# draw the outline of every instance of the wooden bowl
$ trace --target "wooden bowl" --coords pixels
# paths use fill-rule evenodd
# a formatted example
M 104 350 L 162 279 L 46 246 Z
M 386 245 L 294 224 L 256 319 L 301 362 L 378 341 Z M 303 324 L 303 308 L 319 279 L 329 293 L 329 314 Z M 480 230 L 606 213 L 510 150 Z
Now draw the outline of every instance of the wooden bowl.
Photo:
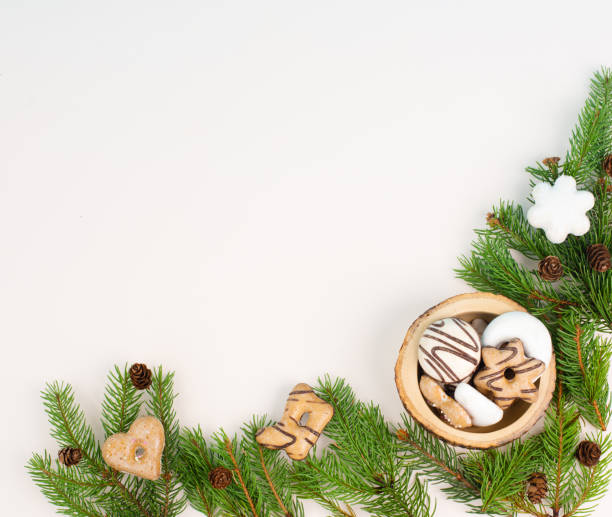
M 454 445 L 477 449 L 486 449 L 503 445 L 523 435 L 542 417 L 549 404 L 555 387 L 556 371 L 554 354 L 550 363 L 538 381 L 539 391 L 537 400 L 532 405 L 519 400 L 505 411 L 503 419 L 493 426 L 456 429 L 437 416 L 422 396 L 419 387 L 418 344 L 423 333 L 430 324 L 442 318 L 457 317 L 469 322 L 478 317 L 488 322 L 500 314 L 511 311 L 526 311 L 523 307 L 503 296 L 477 292 L 459 295 L 448 299 L 425 312 L 410 326 L 400 350 L 395 369 L 396 384 L 401 400 L 408 413 L 427 429 L 442 439 Z

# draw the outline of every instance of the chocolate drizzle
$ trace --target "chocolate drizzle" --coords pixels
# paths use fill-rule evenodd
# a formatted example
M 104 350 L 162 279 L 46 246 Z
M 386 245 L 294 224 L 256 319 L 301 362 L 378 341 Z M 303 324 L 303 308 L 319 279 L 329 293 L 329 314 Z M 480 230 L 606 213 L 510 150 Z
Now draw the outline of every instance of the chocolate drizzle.
M 533 402 L 537 395 L 538 390 L 533 383 L 545 369 L 544 363 L 536 359 L 525 357 L 522 342 L 518 340 L 513 340 L 497 349 L 492 347 L 484 347 L 482 353 L 485 366 L 474 378 L 474 384 L 481 391 L 485 393 L 490 392 L 494 402 L 503 409 L 507 408 L 517 399 L 522 399 L 528 402 Z M 513 375 L 509 376 L 504 375 L 508 369 L 512 370 Z
M 457 374 L 449 363 L 441 357 L 442 353 L 453 355 L 476 368 L 480 358 L 480 343 L 470 331 L 471 327 L 465 322 L 457 318 L 450 318 L 432 323 L 422 337 L 441 343 L 438 345 L 426 347 L 419 343 L 419 349 L 423 356 L 422 361 L 430 367 L 439 381 L 456 383 L 462 381 L 467 376 Z M 442 329 L 448 325 L 451 320 L 467 339 L 461 339 L 452 333 L 452 328 Z

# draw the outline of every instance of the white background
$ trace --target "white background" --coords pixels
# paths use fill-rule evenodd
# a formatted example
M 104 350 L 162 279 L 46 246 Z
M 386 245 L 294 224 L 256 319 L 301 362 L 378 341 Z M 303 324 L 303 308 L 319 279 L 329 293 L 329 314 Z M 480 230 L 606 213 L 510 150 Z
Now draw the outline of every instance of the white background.
M 523 200 L 529 189 L 524 167 L 546 156 L 562 154 L 593 73 L 602 64 L 612 65 L 612 3 L 511 2 L 403 2 L 53 1 L 1 0 L 0 7 L 0 339 L 3 351 L 1 455 L 4 515 L 53 515 L 53 510 L 27 476 L 23 467 L 32 452 L 54 448 L 38 395 L 46 380 L 71 381 L 90 420 L 97 419 L 106 371 L 115 363 L 142 361 L 177 371 L 177 410 L 183 424 L 234 432 L 252 413 L 280 414 L 289 389 L 298 381 L 314 382 L 324 372 L 348 378 L 360 397 L 379 402 L 390 421 L 397 420 L 402 410 L 394 385 L 393 366 L 406 329 L 423 310 L 449 296 L 469 290 L 452 272 L 491 205 L 501 198 Z M 462 515 L 466 508 L 446 500 L 435 487 L 440 515 Z M 309 504 L 307 516 L 324 515 Z M 596 515 L 609 514 L 603 504 Z

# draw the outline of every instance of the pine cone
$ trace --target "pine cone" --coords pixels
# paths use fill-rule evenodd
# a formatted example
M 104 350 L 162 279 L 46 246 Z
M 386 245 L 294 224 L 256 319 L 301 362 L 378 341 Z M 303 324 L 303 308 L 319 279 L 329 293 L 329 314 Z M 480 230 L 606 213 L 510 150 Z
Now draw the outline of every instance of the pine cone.
M 612 177 L 612 154 L 605 156 L 602 165 L 603 170 L 610 176 Z
M 600 177 L 598 181 L 601 187 L 602 191 L 609 193 L 612 192 L 612 187 L 611 180 L 607 179 L 608 178 Z
M 232 472 L 224 467 L 215 467 L 209 474 L 209 480 L 212 485 L 214 489 L 225 489 L 232 481 Z
M 67 467 L 75 466 L 79 463 L 82 458 L 82 453 L 80 449 L 76 448 L 68 447 L 63 447 L 58 453 L 58 458 L 59 462 Z
M 548 492 L 548 488 L 546 474 L 539 472 L 534 472 L 529 476 L 527 483 L 527 496 L 530 502 L 534 504 L 539 504 L 546 496 Z
M 140 363 L 135 363 L 130 367 L 129 374 L 133 385 L 136 389 L 140 390 L 144 390 L 149 388 L 152 382 L 152 373 L 150 369 L 144 364 Z
M 554 256 L 548 256 L 538 262 L 538 271 L 541 278 L 548 281 L 554 281 L 558 280 L 562 277 L 563 273 L 563 267 L 558 257 Z
M 488 225 L 493 228 L 493 227 L 501 225 L 499 220 L 495 215 L 494 213 L 488 212 L 486 216 L 486 220 Z
M 588 467 L 592 467 L 596 465 L 599 461 L 601 455 L 601 451 L 599 446 L 597 443 L 585 440 L 585 441 L 580 442 L 576 451 L 576 457 L 580 463 Z
M 542 160 L 543 165 L 544 165 L 551 169 L 557 166 L 560 160 L 560 157 L 549 157 Z
M 611 256 L 610 252 L 604 244 L 595 244 L 588 246 L 586 251 L 587 259 L 592 269 L 598 272 L 605 272 L 612 267 Z

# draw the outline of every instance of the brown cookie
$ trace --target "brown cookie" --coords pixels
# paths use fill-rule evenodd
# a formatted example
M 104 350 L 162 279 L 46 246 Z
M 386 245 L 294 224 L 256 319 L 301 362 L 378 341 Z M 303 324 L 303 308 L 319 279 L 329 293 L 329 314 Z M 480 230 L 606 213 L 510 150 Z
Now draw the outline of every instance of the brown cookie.
M 502 409 L 510 407 L 515 400 L 520 399 L 530 403 L 537 399 L 538 389 L 533 382 L 542 374 L 546 367 L 544 363 L 536 359 L 525 357 L 523 345 L 520 340 L 516 339 L 502 345 L 499 349 L 494 347 L 482 347 L 482 358 L 485 366 L 474 376 L 474 384 L 479 391 L 490 395 L 493 401 Z
M 445 418 L 453 427 L 460 428 L 470 427 L 472 423 L 470 416 L 462 406 L 452 398 L 448 396 L 442 387 L 433 379 L 426 375 L 422 375 L 419 384 L 421 392 L 430 405 L 440 410 Z
M 155 480 L 160 477 L 161 469 L 161 459 L 165 443 L 164 427 L 158 419 L 152 416 L 144 416 L 136 419 L 130 427 L 127 433 L 118 433 L 107 438 L 102 447 L 102 455 L 105 462 L 111 467 L 119 471 L 129 473 L 148 480 Z
M 271 449 L 284 449 L 289 457 L 294 460 L 302 460 L 307 456 L 310 449 L 316 442 L 334 414 L 333 406 L 317 396 L 309 385 L 301 383 L 294 387 L 288 398 L 283 417 L 275 425 L 259 430 L 256 436 L 256 441 L 263 447 Z M 302 424 L 302 418 L 307 415 L 306 421 Z

